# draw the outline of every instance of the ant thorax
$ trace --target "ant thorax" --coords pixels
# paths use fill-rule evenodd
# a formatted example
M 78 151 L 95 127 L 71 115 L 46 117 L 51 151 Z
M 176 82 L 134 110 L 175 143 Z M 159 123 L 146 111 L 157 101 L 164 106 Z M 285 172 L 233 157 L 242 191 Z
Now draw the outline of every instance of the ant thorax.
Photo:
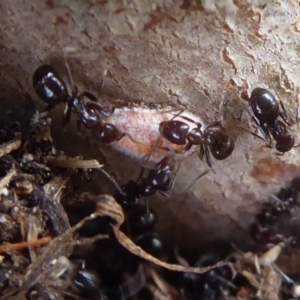
M 157 109 L 151 109 L 139 107 L 129 108 L 123 107 L 125 108 L 116 108 L 113 114 L 109 117 L 105 118 L 105 122 L 114 124 L 121 132 L 125 132 L 131 136 L 132 138 L 140 143 L 133 142 L 128 136 L 124 136 L 121 140 L 111 143 L 111 146 L 124 153 L 139 160 L 143 158 L 155 147 L 155 151 L 151 155 L 150 160 L 157 162 L 163 158 L 169 151 L 166 149 L 174 149 L 178 152 L 184 152 L 182 155 L 187 156 L 191 154 L 194 150 L 194 147 L 184 153 L 185 146 L 169 143 L 159 134 L 159 126 L 161 122 L 170 120 L 173 118 L 177 121 L 181 121 L 189 125 L 191 129 L 196 127 L 196 124 L 181 117 L 186 117 L 205 126 L 202 119 L 195 115 L 184 111 L 177 116 L 175 115 L 179 112 L 171 108 Z

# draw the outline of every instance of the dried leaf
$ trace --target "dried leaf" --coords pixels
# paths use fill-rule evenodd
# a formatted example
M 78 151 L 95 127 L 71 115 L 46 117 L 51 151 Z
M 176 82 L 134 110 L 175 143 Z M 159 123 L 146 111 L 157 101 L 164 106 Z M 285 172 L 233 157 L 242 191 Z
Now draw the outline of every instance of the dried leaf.
M 94 159 L 88 160 L 84 160 L 77 158 L 68 158 L 64 156 L 56 157 L 48 156 L 44 159 L 46 159 L 46 163 L 51 166 L 66 168 L 77 169 L 87 169 L 102 168 L 103 166 L 98 161 Z
M 20 138 L 16 138 L 6 143 L 1 144 L 0 147 L 0 157 L 4 156 L 4 155 L 8 154 L 14 150 L 16 150 L 21 146 L 22 140 Z
M 97 216 L 94 213 L 93 215 L 86 217 L 77 224 L 67 230 L 62 234 L 51 241 L 48 246 L 43 249 L 43 251 L 32 264 L 29 265 L 26 271 L 20 288 L 12 291 L 8 292 L 3 299 L 22 300 L 29 289 L 36 285 L 37 283 L 42 284 L 44 281 L 47 282 L 50 275 L 55 273 L 56 268 L 60 266 L 55 264 L 58 261 L 59 257 L 68 257 L 72 252 L 74 244 L 75 245 L 83 244 L 75 239 L 74 240 L 74 235 L 76 231 L 82 227 L 85 223 L 85 222 L 93 219 Z M 84 239 L 84 243 L 89 243 L 93 242 L 97 239 L 103 238 L 107 238 L 107 236 L 98 234 L 96 237 L 88 238 Z
M 273 247 L 265 253 L 259 258 L 259 264 L 262 266 L 268 266 L 275 262 L 279 256 L 283 248 L 284 244 L 285 243 L 281 243 L 279 244 L 278 244 Z
M 134 244 L 124 233 L 120 231 L 120 227 L 124 221 L 124 216 L 123 211 L 121 207 L 115 200 L 112 196 L 108 195 L 101 195 L 97 197 L 97 201 L 98 200 L 95 214 L 101 216 L 108 216 L 112 218 L 117 224 L 111 224 L 116 237 L 120 244 L 132 253 L 155 264 L 170 270 L 182 272 L 200 273 L 204 273 L 214 268 L 215 268 L 227 265 L 231 267 L 231 264 L 226 262 L 220 262 L 212 266 L 206 267 L 188 267 L 175 264 L 166 263 L 156 258 L 149 254 L 141 248 Z
M 0 192 L 1 192 L 3 188 L 4 188 L 9 184 L 12 179 L 17 173 L 15 169 L 10 170 L 8 173 L 7 173 L 5 177 L 3 177 L 0 181 Z

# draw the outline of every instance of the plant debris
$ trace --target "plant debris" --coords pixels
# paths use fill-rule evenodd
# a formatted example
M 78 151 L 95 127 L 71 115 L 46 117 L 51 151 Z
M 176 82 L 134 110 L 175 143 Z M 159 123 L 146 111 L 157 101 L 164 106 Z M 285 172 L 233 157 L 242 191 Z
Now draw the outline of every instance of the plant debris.
M 214 299 L 242 299 L 273 300 L 297 298 L 300 294 L 297 279 L 298 269 L 284 268 L 288 261 L 286 251 L 292 252 L 296 261 L 299 256 L 291 247 L 291 239 L 282 239 L 268 248 L 258 248 L 248 252 L 243 252 L 232 246 L 221 254 L 217 251 L 200 253 L 195 257 L 181 254 L 179 250 L 165 245 L 151 227 L 142 228 L 156 214 L 151 214 L 148 206 L 140 204 L 135 209 L 122 207 L 113 195 L 91 192 L 88 187 L 90 169 L 99 170 L 114 184 L 118 195 L 126 196 L 125 192 L 105 170 L 103 165 L 94 159 L 70 158 L 61 151 L 55 149 L 50 129 L 51 120 L 36 114 L 28 128 L 16 125 L 1 132 L 0 139 L 0 298 L 12 300 L 35 299 L 93 299 L 97 300 L 122 299 Z M 282 209 L 295 209 L 298 195 L 293 189 L 293 205 L 281 201 L 280 205 L 276 202 L 276 216 L 280 215 Z M 267 212 L 274 211 L 274 204 L 267 206 Z M 260 222 L 256 227 L 264 225 L 260 217 Z M 293 187 L 299 181 L 293 181 Z

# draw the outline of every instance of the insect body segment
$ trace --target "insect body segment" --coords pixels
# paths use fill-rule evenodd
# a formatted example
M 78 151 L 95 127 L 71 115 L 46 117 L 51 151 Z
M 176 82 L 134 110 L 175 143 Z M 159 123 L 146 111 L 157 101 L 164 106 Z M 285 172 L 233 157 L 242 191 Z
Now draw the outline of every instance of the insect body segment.
M 279 105 L 273 94 L 271 93 L 267 90 L 263 88 L 256 88 L 252 91 L 250 99 L 250 104 L 253 112 L 256 118 L 263 124 L 270 124 L 272 123 L 278 118 L 279 114 Z

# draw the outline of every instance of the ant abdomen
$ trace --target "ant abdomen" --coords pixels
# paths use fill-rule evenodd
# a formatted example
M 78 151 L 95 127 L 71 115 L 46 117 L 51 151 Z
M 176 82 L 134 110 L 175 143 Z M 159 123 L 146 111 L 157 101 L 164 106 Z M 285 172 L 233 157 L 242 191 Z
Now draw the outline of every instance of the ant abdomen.
M 224 134 L 221 132 L 215 132 L 215 136 L 216 134 L 218 137 L 215 142 L 215 143 L 210 146 L 210 150 L 215 159 L 219 160 L 223 160 L 227 158 L 233 151 L 235 147 L 235 143 L 233 139 L 226 134 Z
M 254 114 L 261 123 L 270 123 L 274 121 L 279 115 L 279 105 L 273 94 L 267 90 L 263 88 L 255 88 L 252 92 L 250 98 L 250 103 Z
M 172 120 L 170 121 L 165 121 L 160 123 L 159 130 L 162 136 L 170 142 L 177 145 L 184 145 L 186 144 L 186 140 L 187 134 L 189 130 L 189 125 L 181 121 Z
M 54 107 L 56 105 L 62 102 L 66 102 L 69 98 L 67 89 L 65 84 L 54 68 L 49 65 L 42 65 L 34 72 L 33 79 L 33 86 L 38 96 L 45 102 Z

